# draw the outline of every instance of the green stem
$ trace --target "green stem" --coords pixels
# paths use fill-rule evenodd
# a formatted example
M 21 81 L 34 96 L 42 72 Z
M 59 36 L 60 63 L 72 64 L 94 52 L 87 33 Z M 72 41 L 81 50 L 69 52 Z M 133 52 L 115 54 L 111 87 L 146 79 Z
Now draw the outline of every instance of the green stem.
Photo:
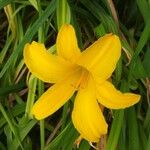
M 43 150 L 45 145 L 45 127 L 44 123 L 45 125 L 44 120 L 40 120 L 40 136 L 41 146 L 41 150 Z M 41 96 L 44 91 L 44 85 L 42 81 L 38 80 L 38 95 Z
M 67 116 L 68 104 L 69 103 L 66 103 L 63 108 L 62 122 L 61 130 L 63 130 L 65 127 L 66 120 Z
M 41 150 L 43 150 L 45 145 L 45 132 L 44 127 L 45 129 L 45 124 L 44 120 L 40 120 L 40 136 L 41 146 Z
M 41 150 L 43 150 L 45 145 L 45 124 L 44 120 L 40 120 L 40 138 L 41 146 Z M 38 41 L 44 43 L 44 25 L 43 25 L 39 28 L 38 33 Z M 44 91 L 44 83 L 42 81 L 38 80 L 38 94 L 39 98 L 43 93 Z M 39 18 L 41 16 L 42 12 L 40 0 L 37 0 L 38 9 L 39 13 Z
M 29 80 L 29 86 L 28 87 L 29 89 L 27 101 L 25 113 L 25 115 L 27 118 L 27 119 L 31 117 L 31 110 L 35 99 L 35 95 L 37 82 L 37 78 L 35 78 L 35 77 L 31 75 L 30 79 Z
M 40 120 L 40 138 L 41 146 L 41 150 L 43 150 L 45 145 L 45 124 L 44 120 Z M 44 85 L 42 81 L 38 80 L 38 94 L 39 98 L 43 93 L 44 91 Z

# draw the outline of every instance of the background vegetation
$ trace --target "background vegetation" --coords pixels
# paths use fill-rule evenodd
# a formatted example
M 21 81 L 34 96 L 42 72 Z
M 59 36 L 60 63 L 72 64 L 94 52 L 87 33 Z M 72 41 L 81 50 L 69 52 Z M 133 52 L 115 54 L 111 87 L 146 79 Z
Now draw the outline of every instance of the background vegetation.
M 55 53 L 55 41 L 58 30 L 63 23 L 71 23 L 75 28 L 79 45 L 82 50 L 92 43 L 98 38 L 106 33 L 112 32 L 120 36 L 122 44 L 122 56 L 112 77 L 113 82 L 117 88 L 123 91 L 132 91 L 136 93 L 140 93 L 142 97 L 140 103 L 128 109 L 115 111 L 105 109 L 104 114 L 109 126 L 109 133 L 101 139 L 97 146 L 98 150 L 150 150 L 150 79 L 150 45 L 149 41 L 150 33 L 150 0 L 92 0 L 68 0 L 68 2 L 64 0 L 0 0 L 0 150 L 39 150 L 66 150 L 77 149 L 75 142 L 78 136 L 78 132 L 74 128 L 72 124 L 70 115 L 73 104 L 71 100 L 62 108 L 53 115 L 39 122 L 31 117 L 30 112 L 32 106 L 34 102 L 44 91 L 49 85 L 45 84 L 34 77 L 29 73 L 23 61 L 22 52 L 25 44 L 34 40 L 45 43 L 46 46 L 51 53 Z M 88 142 L 83 140 L 80 144 L 79 150 L 87 150 L 92 149 Z

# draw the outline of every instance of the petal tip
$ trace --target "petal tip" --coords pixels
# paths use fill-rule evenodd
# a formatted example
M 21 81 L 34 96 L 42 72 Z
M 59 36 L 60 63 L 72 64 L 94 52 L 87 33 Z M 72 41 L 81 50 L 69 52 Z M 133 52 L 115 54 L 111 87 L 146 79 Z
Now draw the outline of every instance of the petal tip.
M 137 104 L 141 99 L 141 95 L 137 94 L 135 94 L 135 100 Z
M 61 35 L 59 34 L 62 33 L 64 34 L 70 32 L 74 32 L 74 29 L 72 25 L 68 24 L 63 24 L 65 25 L 62 25 L 58 33 L 59 36 L 57 38 Z M 59 40 L 56 40 L 56 44 L 57 42 Z
M 69 24 L 64 24 L 64 26 L 63 24 L 61 28 L 73 28 L 73 26 Z
M 112 39 L 113 41 L 119 45 L 119 46 L 121 50 L 121 44 L 120 39 L 118 35 L 111 33 L 109 33 L 105 35 L 108 39 Z

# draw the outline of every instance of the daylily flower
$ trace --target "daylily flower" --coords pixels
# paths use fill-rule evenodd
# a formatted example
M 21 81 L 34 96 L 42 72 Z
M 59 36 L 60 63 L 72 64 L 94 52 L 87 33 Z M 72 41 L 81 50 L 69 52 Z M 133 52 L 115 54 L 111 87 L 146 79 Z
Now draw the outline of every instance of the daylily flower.
M 71 25 L 63 25 L 60 30 L 58 34 L 56 43 L 57 49 L 57 55 L 53 55 L 48 52 L 43 44 L 35 42 L 26 45 L 24 49 L 24 59 L 25 63 L 33 75 L 45 82 L 54 83 L 39 99 L 34 105 L 32 109 L 32 113 L 37 120 L 43 119 L 47 117 L 55 112 L 69 100 L 76 90 L 76 97 L 74 102 L 74 106 L 72 114 L 72 120 L 75 127 L 81 135 L 82 137 L 91 142 L 98 142 L 101 136 L 102 135 L 107 133 L 107 124 L 100 108 L 100 104 L 108 108 L 113 109 L 119 109 L 128 107 L 133 105 L 140 100 L 140 95 L 129 93 L 123 93 L 117 90 L 108 80 L 111 76 L 121 55 L 121 44 L 119 39 L 117 35 L 111 34 L 107 34 L 99 39 L 93 44 L 82 52 L 78 49 L 77 41 L 74 29 Z

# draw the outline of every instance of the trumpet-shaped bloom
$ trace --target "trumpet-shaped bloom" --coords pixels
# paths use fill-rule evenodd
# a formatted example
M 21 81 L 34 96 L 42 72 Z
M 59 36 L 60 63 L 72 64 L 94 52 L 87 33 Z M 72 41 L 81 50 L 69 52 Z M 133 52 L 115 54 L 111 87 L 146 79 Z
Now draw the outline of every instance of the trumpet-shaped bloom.
M 57 55 L 53 55 L 47 52 L 44 45 L 36 42 L 32 42 L 31 44 L 26 44 L 24 51 L 24 59 L 25 63 L 31 72 L 33 74 L 40 79 L 45 82 L 54 83 L 39 99 L 34 105 L 32 109 L 32 114 L 39 120 L 47 117 L 55 112 L 69 100 L 76 90 L 77 91 L 72 114 L 72 120 L 75 127 L 81 135 L 82 137 L 91 142 L 98 142 L 102 134 L 107 134 L 107 124 L 104 117 L 99 105 L 100 104 L 108 108 L 115 109 L 119 109 L 128 107 L 133 105 L 140 100 L 140 95 L 129 93 L 123 93 L 117 90 L 108 80 L 112 74 L 120 57 L 121 53 L 121 44 L 118 36 L 111 34 L 107 34 L 99 39 L 93 44 L 81 53 L 80 49 L 78 47 L 77 41 L 74 29 L 71 25 L 63 25 L 58 34 L 56 43 L 57 47 Z

